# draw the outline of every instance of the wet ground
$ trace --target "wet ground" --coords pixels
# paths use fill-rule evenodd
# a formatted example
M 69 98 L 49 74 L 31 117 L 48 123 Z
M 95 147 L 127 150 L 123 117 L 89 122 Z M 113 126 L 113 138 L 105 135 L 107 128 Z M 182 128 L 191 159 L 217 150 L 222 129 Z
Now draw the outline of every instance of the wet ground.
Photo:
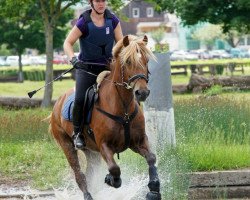
M 67 187 L 60 189 L 56 189 L 49 191 L 41 191 L 35 190 L 31 188 L 27 185 L 28 182 L 17 181 L 13 181 L 5 179 L 0 178 L 0 200 L 19 200 L 21 199 L 26 200 L 30 199 L 39 200 L 78 200 L 83 199 L 82 192 L 74 185 L 67 188 Z M 147 183 L 147 177 L 143 176 L 134 177 L 129 179 L 124 178 L 124 181 L 122 187 L 118 189 L 113 188 L 108 186 L 102 182 L 99 181 L 94 183 L 95 187 L 90 187 L 90 191 L 93 196 L 94 200 L 107 200 L 107 196 L 109 200 L 140 200 L 145 199 L 145 190 Z M 143 196 L 141 193 L 143 190 Z

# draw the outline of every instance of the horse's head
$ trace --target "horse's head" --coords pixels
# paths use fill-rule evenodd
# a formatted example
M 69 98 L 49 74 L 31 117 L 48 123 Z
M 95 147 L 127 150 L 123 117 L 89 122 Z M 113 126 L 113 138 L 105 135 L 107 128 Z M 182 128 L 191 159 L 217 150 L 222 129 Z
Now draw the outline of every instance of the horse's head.
M 155 58 L 151 50 L 147 46 L 148 39 L 146 35 L 142 38 L 139 38 L 135 36 L 129 35 L 123 38 L 123 39 L 119 41 L 113 49 L 113 54 L 115 59 L 120 63 L 122 75 L 122 81 L 127 88 L 128 89 L 132 89 L 135 96 L 138 101 L 145 101 L 148 96 L 150 92 L 147 85 L 149 76 L 148 65 L 149 58 Z

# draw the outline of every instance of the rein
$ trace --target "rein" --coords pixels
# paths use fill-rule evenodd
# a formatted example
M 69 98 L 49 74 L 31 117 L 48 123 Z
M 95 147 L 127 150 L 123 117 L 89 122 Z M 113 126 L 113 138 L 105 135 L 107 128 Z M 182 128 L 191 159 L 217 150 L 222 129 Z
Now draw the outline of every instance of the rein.
M 149 80 L 148 79 L 146 75 L 144 74 L 137 74 L 128 79 L 128 80 L 126 83 L 124 80 L 124 66 L 122 66 L 122 82 L 120 83 L 115 81 L 113 82 L 115 85 L 122 86 L 129 90 L 134 88 L 131 85 L 132 82 L 138 79 L 143 79 L 148 83 Z M 93 76 L 97 76 L 95 77 L 99 76 L 93 73 L 89 72 L 82 68 L 78 68 L 88 74 L 92 75 Z M 106 78 L 103 79 L 110 82 L 112 82 L 112 81 Z

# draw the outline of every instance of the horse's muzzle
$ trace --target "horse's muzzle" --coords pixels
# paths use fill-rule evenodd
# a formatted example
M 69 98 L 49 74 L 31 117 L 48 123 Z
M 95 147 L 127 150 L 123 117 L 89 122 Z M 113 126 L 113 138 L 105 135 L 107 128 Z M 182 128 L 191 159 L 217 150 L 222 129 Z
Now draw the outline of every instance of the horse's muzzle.
M 141 90 L 136 90 L 135 92 L 135 96 L 138 102 L 139 101 L 145 101 L 148 96 L 149 96 L 150 92 L 150 90 L 146 89 L 139 89 Z

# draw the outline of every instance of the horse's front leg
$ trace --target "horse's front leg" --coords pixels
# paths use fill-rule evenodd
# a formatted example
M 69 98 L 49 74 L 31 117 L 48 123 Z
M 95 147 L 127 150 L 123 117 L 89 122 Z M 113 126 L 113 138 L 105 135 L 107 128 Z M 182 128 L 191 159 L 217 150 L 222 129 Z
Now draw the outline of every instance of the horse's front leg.
M 105 179 L 105 183 L 106 183 L 111 186 L 115 188 L 119 188 L 120 187 L 122 182 L 120 177 L 121 173 L 120 168 L 116 163 L 114 159 L 114 152 L 108 147 L 106 143 L 103 143 L 101 146 L 101 147 L 100 151 L 102 155 L 108 166 L 109 174 L 106 175 Z
M 149 181 L 148 185 L 150 192 L 147 194 L 146 199 L 149 200 L 161 200 L 160 187 L 160 182 L 157 171 L 157 167 L 155 166 L 156 160 L 156 156 L 150 150 L 148 143 L 147 136 L 144 140 L 144 142 L 140 145 L 131 149 L 145 158 L 148 164 L 149 168 Z

